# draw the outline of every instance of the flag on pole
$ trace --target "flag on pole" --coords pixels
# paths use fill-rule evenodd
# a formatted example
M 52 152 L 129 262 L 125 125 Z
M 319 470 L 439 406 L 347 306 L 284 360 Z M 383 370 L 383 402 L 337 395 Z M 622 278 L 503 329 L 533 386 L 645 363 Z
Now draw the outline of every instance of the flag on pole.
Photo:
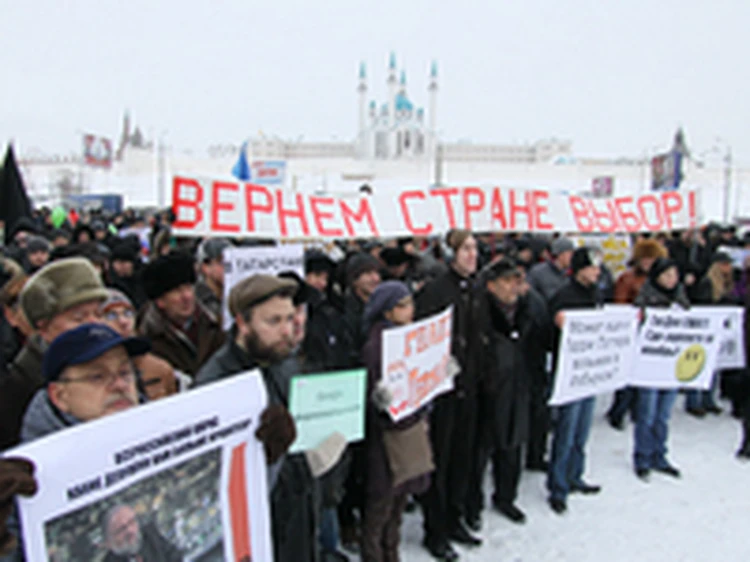
M 4 221 L 5 245 L 9 244 L 11 235 L 14 227 L 19 220 L 24 217 L 32 220 L 32 206 L 26 192 L 20 172 L 15 157 L 13 148 L 10 144 L 7 149 L 0 176 L 0 220 Z
M 240 153 L 237 161 L 232 169 L 232 175 L 238 179 L 243 181 L 247 181 L 251 179 L 251 173 L 250 166 L 247 160 L 246 152 L 247 148 L 247 141 L 241 145 Z

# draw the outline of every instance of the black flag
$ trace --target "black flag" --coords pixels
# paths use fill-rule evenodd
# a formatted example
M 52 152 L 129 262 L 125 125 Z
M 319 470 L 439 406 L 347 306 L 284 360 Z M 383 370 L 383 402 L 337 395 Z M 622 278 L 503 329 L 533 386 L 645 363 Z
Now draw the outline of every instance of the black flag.
M 32 219 L 32 207 L 24 186 L 16 161 L 12 145 L 9 144 L 0 174 L 0 220 L 4 221 L 5 244 L 8 245 L 10 241 L 10 236 L 14 226 L 23 217 Z

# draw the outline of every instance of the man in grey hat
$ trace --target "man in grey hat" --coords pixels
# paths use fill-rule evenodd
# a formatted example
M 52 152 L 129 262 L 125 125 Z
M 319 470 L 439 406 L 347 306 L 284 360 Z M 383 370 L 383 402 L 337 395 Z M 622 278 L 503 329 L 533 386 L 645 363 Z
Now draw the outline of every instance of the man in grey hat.
M 258 368 L 262 373 L 270 403 L 267 416 L 278 430 L 277 448 L 285 451 L 294 439 L 294 423 L 287 410 L 291 378 L 301 372 L 299 366 L 292 354 L 295 346 L 294 335 L 295 308 L 293 298 L 298 288 L 297 281 L 266 275 L 254 275 L 235 285 L 229 295 L 228 307 L 234 321 L 229 339 L 203 367 L 196 377 L 196 385 L 206 384 Z M 292 455 L 283 458 L 275 468 L 277 476 L 272 483 L 271 496 L 271 513 L 274 549 L 274 559 L 304 562 L 316 560 L 315 484 L 303 455 Z
M 47 265 L 29 279 L 19 298 L 21 309 L 35 332 L 13 361 L 9 375 L 0 380 L 0 451 L 17 443 L 22 417 L 33 394 L 45 384 L 41 376 L 43 355 L 48 345 L 60 334 L 88 322 L 96 322 L 100 320 L 99 304 L 108 298 L 108 294 L 96 270 L 90 262 L 83 258 L 68 258 Z
M 552 297 L 566 282 L 568 278 L 568 272 L 572 255 L 575 248 L 574 244 L 569 238 L 559 237 L 552 242 L 551 247 L 551 259 L 546 262 L 535 265 L 528 272 L 527 279 L 531 286 L 539 292 L 548 304 Z
M 232 246 L 230 242 L 223 238 L 211 238 L 203 241 L 198 248 L 197 255 L 197 261 L 199 269 L 199 278 L 196 284 L 196 296 L 199 301 L 218 318 L 221 316 L 224 296 L 224 266 L 223 251 Z

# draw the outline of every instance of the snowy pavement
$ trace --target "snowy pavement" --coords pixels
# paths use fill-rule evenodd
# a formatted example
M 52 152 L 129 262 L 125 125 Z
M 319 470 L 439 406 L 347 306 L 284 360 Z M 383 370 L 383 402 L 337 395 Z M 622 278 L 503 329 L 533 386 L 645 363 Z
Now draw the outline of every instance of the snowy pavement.
M 615 431 L 604 421 L 604 412 L 612 399 L 609 395 L 597 398 L 597 408 L 588 449 L 587 481 L 604 486 L 601 495 L 588 497 L 574 495 L 569 498 L 567 514 L 555 515 L 547 506 L 543 474 L 523 473 L 518 504 L 527 514 L 527 524 L 518 526 L 492 511 L 485 511 L 483 535 L 486 544 L 476 550 L 459 548 L 462 561 L 471 562 L 684 562 L 750 562 L 750 464 L 740 462 L 734 457 L 741 435 L 740 422 L 730 417 L 727 406 L 723 415 L 697 420 L 684 413 L 682 395 L 676 401 L 671 425 L 670 460 L 684 472 L 680 481 L 655 473 L 647 484 L 636 478 L 631 468 L 632 424 L 622 432 Z M 402 556 L 403 562 L 429 562 L 433 559 L 421 548 L 421 514 L 407 514 L 403 532 Z M 486 495 L 492 493 L 487 482 Z

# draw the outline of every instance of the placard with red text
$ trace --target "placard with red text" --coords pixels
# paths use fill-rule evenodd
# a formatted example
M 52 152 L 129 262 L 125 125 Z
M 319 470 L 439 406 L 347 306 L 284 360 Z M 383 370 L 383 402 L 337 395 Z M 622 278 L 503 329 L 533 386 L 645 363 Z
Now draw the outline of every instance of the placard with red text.
M 449 307 L 443 312 L 415 323 L 400 327 L 390 329 L 383 331 L 382 360 L 382 381 L 391 392 L 392 397 L 389 413 L 394 421 L 399 421 L 419 410 L 439 395 L 453 389 L 453 380 L 449 368 L 451 352 L 451 341 L 453 308 Z

